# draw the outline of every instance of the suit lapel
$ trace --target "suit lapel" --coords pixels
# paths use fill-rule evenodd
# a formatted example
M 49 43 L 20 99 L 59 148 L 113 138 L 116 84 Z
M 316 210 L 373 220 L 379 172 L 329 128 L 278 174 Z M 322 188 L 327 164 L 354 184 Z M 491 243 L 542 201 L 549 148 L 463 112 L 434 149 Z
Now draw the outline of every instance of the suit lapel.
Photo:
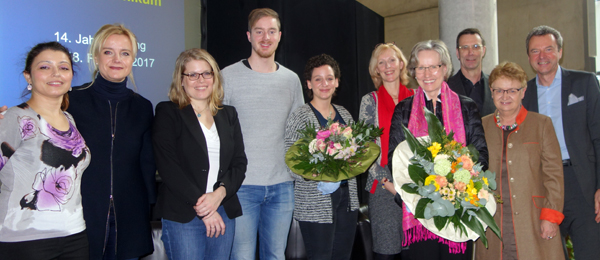
M 183 120 L 185 125 L 189 129 L 197 143 L 199 144 L 205 154 L 208 154 L 206 140 L 197 117 L 196 116 L 193 109 L 191 105 L 188 105 L 181 110 Z
M 491 91 L 489 85 L 489 80 L 488 76 L 482 73 L 483 80 L 484 80 L 483 84 L 484 92 L 484 100 L 483 107 L 481 113 L 482 117 L 486 115 L 491 114 L 496 110 L 495 105 L 491 96 Z
M 570 73 L 562 67 L 561 69 L 562 73 L 561 86 L 561 109 L 563 125 L 563 132 L 566 144 L 572 143 L 570 139 L 571 135 L 569 131 L 574 128 L 566 126 L 571 126 L 576 125 L 573 119 L 577 118 L 576 114 L 571 114 L 568 108 L 568 98 L 572 91 L 573 87 L 571 83 Z
M 528 81 L 527 86 L 526 93 L 522 103 L 524 103 L 523 104 L 527 110 L 539 113 L 538 99 L 537 90 L 536 78 L 534 77 L 532 80 Z
M 229 125 L 227 114 L 225 111 L 225 108 L 219 110 L 214 117 L 214 120 L 217 128 L 220 141 L 220 162 L 221 170 L 225 170 L 229 163 L 229 161 L 223 161 L 225 160 L 229 160 L 231 156 L 232 152 L 232 141 L 233 136 L 231 133 L 233 127 Z

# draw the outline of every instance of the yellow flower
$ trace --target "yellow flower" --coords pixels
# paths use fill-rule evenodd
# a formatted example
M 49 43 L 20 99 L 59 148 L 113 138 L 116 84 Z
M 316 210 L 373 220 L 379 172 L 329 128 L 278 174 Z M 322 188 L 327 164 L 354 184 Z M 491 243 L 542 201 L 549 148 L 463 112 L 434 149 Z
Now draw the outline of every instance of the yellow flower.
M 432 154 L 432 157 L 435 158 L 437 154 L 438 154 L 442 147 L 441 148 L 441 144 L 434 142 L 431 146 L 427 148 Z
M 436 191 L 439 191 L 440 187 L 438 183 L 435 180 L 437 176 L 438 175 L 429 175 L 425 180 L 425 181 L 424 185 L 426 186 L 432 183 L 433 183 L 436 188 L 435 192 Z
M 485 184 L 489 186 L 488 179 L 486 177 L 482 177 L 482 181 L 483 180 Z

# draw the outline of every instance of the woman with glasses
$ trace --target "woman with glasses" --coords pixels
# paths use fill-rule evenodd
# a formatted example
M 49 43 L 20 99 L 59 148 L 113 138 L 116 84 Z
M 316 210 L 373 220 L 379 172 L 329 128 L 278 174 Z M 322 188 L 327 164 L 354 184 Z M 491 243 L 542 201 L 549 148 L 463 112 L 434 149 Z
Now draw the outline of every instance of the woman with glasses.
M 451 74 L 452 68 L 450 56 L 446 46 L 441 40 L 429 40 L 418 43 L 413 47 L 408 67 L 412 76 L 416 78 L 419 86 L 414 96 L 406 98 L 396 106 L 391 122 L 388 158 L 388 166 L 392 169 L 391 163 L 394 150 L 399 143 L 405 140 L 402 125 L 406 126 L 416 138 L 428 135 L 427 125 L 424 114 L 424 107 L 436 115 L 447 131 L 453 131 L 455 140 L 466 145 L 473 144 L 480 154 L 478 162 L 486 168 L 488 155 L 483 129 L 477 106 L 470 98 L 458 95 L 450 89 L 445 81 Z M 444 239 L 432 233 L 423 226 L 406 207 L 390 182 L 385 182 L 385 189 L 396 194 L 395 200 L 402 208 L 402 227 L 404 235 L 403 246 L 410 247 L 402 252 L 403 259 L 433 259 L 470 259 L 467 247 L 467 242 L 458 243 Z
M 163 181 L 156 206 L 158 217 L 162 218 L 163 231 L 162 238 L 169 259 L 229 259 L 231 251 L 235 226 L 235 218 L 242 215 L 241 205 L 236 194 L 244 179 L 247 163 L 241 131 L 237 113 L 234 107 L 222 105 L 223 93 L 221 72 L 214 58 L 204 50 L 194 48 L 181 53 L 177 59 L 169 92 L 169 101 L 157 104 L 152 137 L 158 171 Z
M 489 246 L 487 250 L 479 240 L 476 247 L 476 259 L 564 259 L 561 240 L 558 226 L 565 217 L 562 213 L 564 194 L 562 160 L 560 149 L 551 119 L 546 116 L 526 110 L 521 104 L 527 85 L 527 75 L 519 65 L 511 62 L 504 62 L 495 67 L 489 77 L 490 87 L 496 108 L 496 112 L 482 119 L 489 151 L 489 169 L 496 173 L 499 194 L 504 203 L 498 205 L 494 218 L 501 231 L 502 241 L 488 230 L 487 235 Z
M 389 140 L 389 131 L 393 112 L 396 105 L 405 98 L 413 95 L 413 90 L 406 87 L 409 80 L 407 70 L 407 60 L 399 48 L 393 43 L 378 44 L 373 51 L 369 64 L 369 71 L 376 90 L 363 96 L 360 107 L 359 120 L 363 120 L 367 123 L 383 128 L 383 135 L 375 141 L 381 148 L 381 155 L 369 169 L 369 173 L 365 189 L 371 193 L 368 200 L 369 210 L 369 217 L 372 229 L 374 260 L 393 259 L 395 254 L 400 254 L 402 237 L 401 219 L 396 217 L 401 215 L 401 210 L 394 202 L 394 196 L 389 192 L 384 190 L 380 184 L 392 178 L 391 173 L 387 165 L 387 155 Z

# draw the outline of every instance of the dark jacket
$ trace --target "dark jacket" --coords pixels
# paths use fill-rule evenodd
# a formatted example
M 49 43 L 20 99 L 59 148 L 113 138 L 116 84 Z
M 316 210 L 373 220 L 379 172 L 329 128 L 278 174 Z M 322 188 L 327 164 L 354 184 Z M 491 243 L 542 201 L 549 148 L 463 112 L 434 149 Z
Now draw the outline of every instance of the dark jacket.
M 191 104 L 181 109 L 174 103 L 169 101 L 159 103 L 156 108 L 156 116 L 153 129 L 153 141 L 157 167 L 164 184 L 160 187 L 156 211 L 158 216 L 173 221 L 187 223 L 197 216 L 193 207 L 206 190 L 208 173 L 210 167 L 206 139 Z M 247 163 L 241 129 L 236 109 L 231 106 L 225 106 L 213 117 L 219 135 L 220 143 L 220 162 L 217 181 L 213 188 L 217 189 L 222 182 L 226 190 L 226 196 L 221 203 L 227 215 L 231 219 L 242 215 L 242 209 L 236 193 L 244 180 Z
M 481 79 L 483 83 L 482 89 L 472 90 L 469 97 L 473 99 L 477 105 L 478 110 L 481 117 L 494 113 L 496 109 L 491 96 L 491 91 L 489 85 L 488 75 L 481 73 Z M 466 92 L 464 86 L 462 77 L 464 77 L 460 69 L 456 74 L 448 79 L 447 82 L 451 90 L 460 95 L 466 96 Z M 478 97 L 476 100 L 474 97 L 475 95 L 483 95 Z M 484 100 L 478 100 L 482 98 Z
M 596 76 L 592 73 L 561 68 L 562 72 L 561 93 L 561 101 L 563 128 L 565 141 L 572 165 L 575 174 L 582 193 L 589 205 L 594 205 L 594 194 L 600 187 L 600 168 L 598 164 L 600 160 L 600 88 Z M 523 106 L 530 111 L 539 112 L 536 78 L 529 80 L 523 101 Z
M 90 248 L 90 259 L 102 259 L 111 193 L 114 202 L 117 230 L 117 246 L 116 250 L 118 259 L 134 258 L 153 252 L 150 222 L 150 205 L 155 202 L 155 168 L 151 140 L 151 130 L 153 115 L 151 102 L 132 91 L 126 99 L 119 102 L 113 112 L 108 100 L 100 97 L 90 88 L 84 89 L 87 84 L 69 92 L 70 104 L 67 111 L 72 114 L 82 135 L 94 157 L 82 178 L 81 188 L 83 208 Z M 112 128 L 112 113 L 117 116 Z M 111 128 L 115 129 L 113 137 Z
M 473 144 L 479 153 L 479 158 L 478 162 L 482 164 L 484 170 L 488 168 L 488 151 L 481 119 L 477 110 L 477 106 L 470 98 L 460 95 L 459 95 L 465 131 L 466 145 Z M 391 170 L 393 153 L 398 144 L 406 139 L 401 125 L 408 127 L 414 95 L 401 101 L 395 108 L 390 129 L 388 160 L 388 164 Z M 436 109 L 436 116 L 443 125 L 442 109 Z M 431 103 L 426 101 L 429 110 L 432 111 L 432 107 L 429 107 Z

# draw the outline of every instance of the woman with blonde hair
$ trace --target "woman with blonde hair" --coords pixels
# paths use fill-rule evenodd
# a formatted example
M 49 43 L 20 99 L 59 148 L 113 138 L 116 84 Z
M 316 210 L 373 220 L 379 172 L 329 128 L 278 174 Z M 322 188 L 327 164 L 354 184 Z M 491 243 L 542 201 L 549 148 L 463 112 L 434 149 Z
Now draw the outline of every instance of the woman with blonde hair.
M 135 35 L 121 24 L 108 24 L 101 27 L 95 35 L 89 53 L 93 59 L 93 81 L 73 89 L 70 93 L 71 103 L 67 111 L 71 113 L 78 124 L 79 129 L 95 157 L 83 176 L 82 185 L 83 210 L 90 244 L 90 259 L 136 259 L 153 251 L 153 246 L 150 223 L 150 205 L 155 202 L 155 168 L 152 150 L 151 133 L 153 114 L 151 102 L 128 88 L 128 79 L 133 84 L 132 65 L 137 53 L 137 41 Z
M 381 149 L 381 155 L 369 169 L 369 174 L 365 189 L 371 193 L 368 200 L 369 208 L 369 218 L 371 222 L 374 254 L 374 259 L 393 259 L 394 255 L 400 253 L 402 237 L 401 219 L 396 216 L 401 215 L 401 211 L 394 202 L 394 195 L 384 190 L 380 184 L 393 178 L 387 164 L 387 155 L 389 140 L 389 133 L 392 115 L 397 104 L 407 97 L 412 96 L 414 91 L 406 87 L 409 80 L 407 70 L 407 60 L 399 48 L 393 43 L 378 44 L 373 51 L 369 64 L 369 71 L 376 90 L 363 96 L 360 107 L 359 120 L 363 120 L 367 123 L 383 128 L 383 135 L 376 140 Z
M 233 242 L 235 226 L 235 218 L 243 215 L 237 192 L 244 180 L 247 163 L 239 120 L 235 108 L 231 106 L 222 105 L 223 93 L 221 72 L 214 58 L 204 50 L 194 48 L 181 53 L 177 59 L 169 94 L 170 101 L 161 102 L 157 105 L 152 138 L 158 171 L 163 181 L 156 206 L 158 217 L 162 217 L 163 229 L 162 239 L 169 259 L 229 259 Z

